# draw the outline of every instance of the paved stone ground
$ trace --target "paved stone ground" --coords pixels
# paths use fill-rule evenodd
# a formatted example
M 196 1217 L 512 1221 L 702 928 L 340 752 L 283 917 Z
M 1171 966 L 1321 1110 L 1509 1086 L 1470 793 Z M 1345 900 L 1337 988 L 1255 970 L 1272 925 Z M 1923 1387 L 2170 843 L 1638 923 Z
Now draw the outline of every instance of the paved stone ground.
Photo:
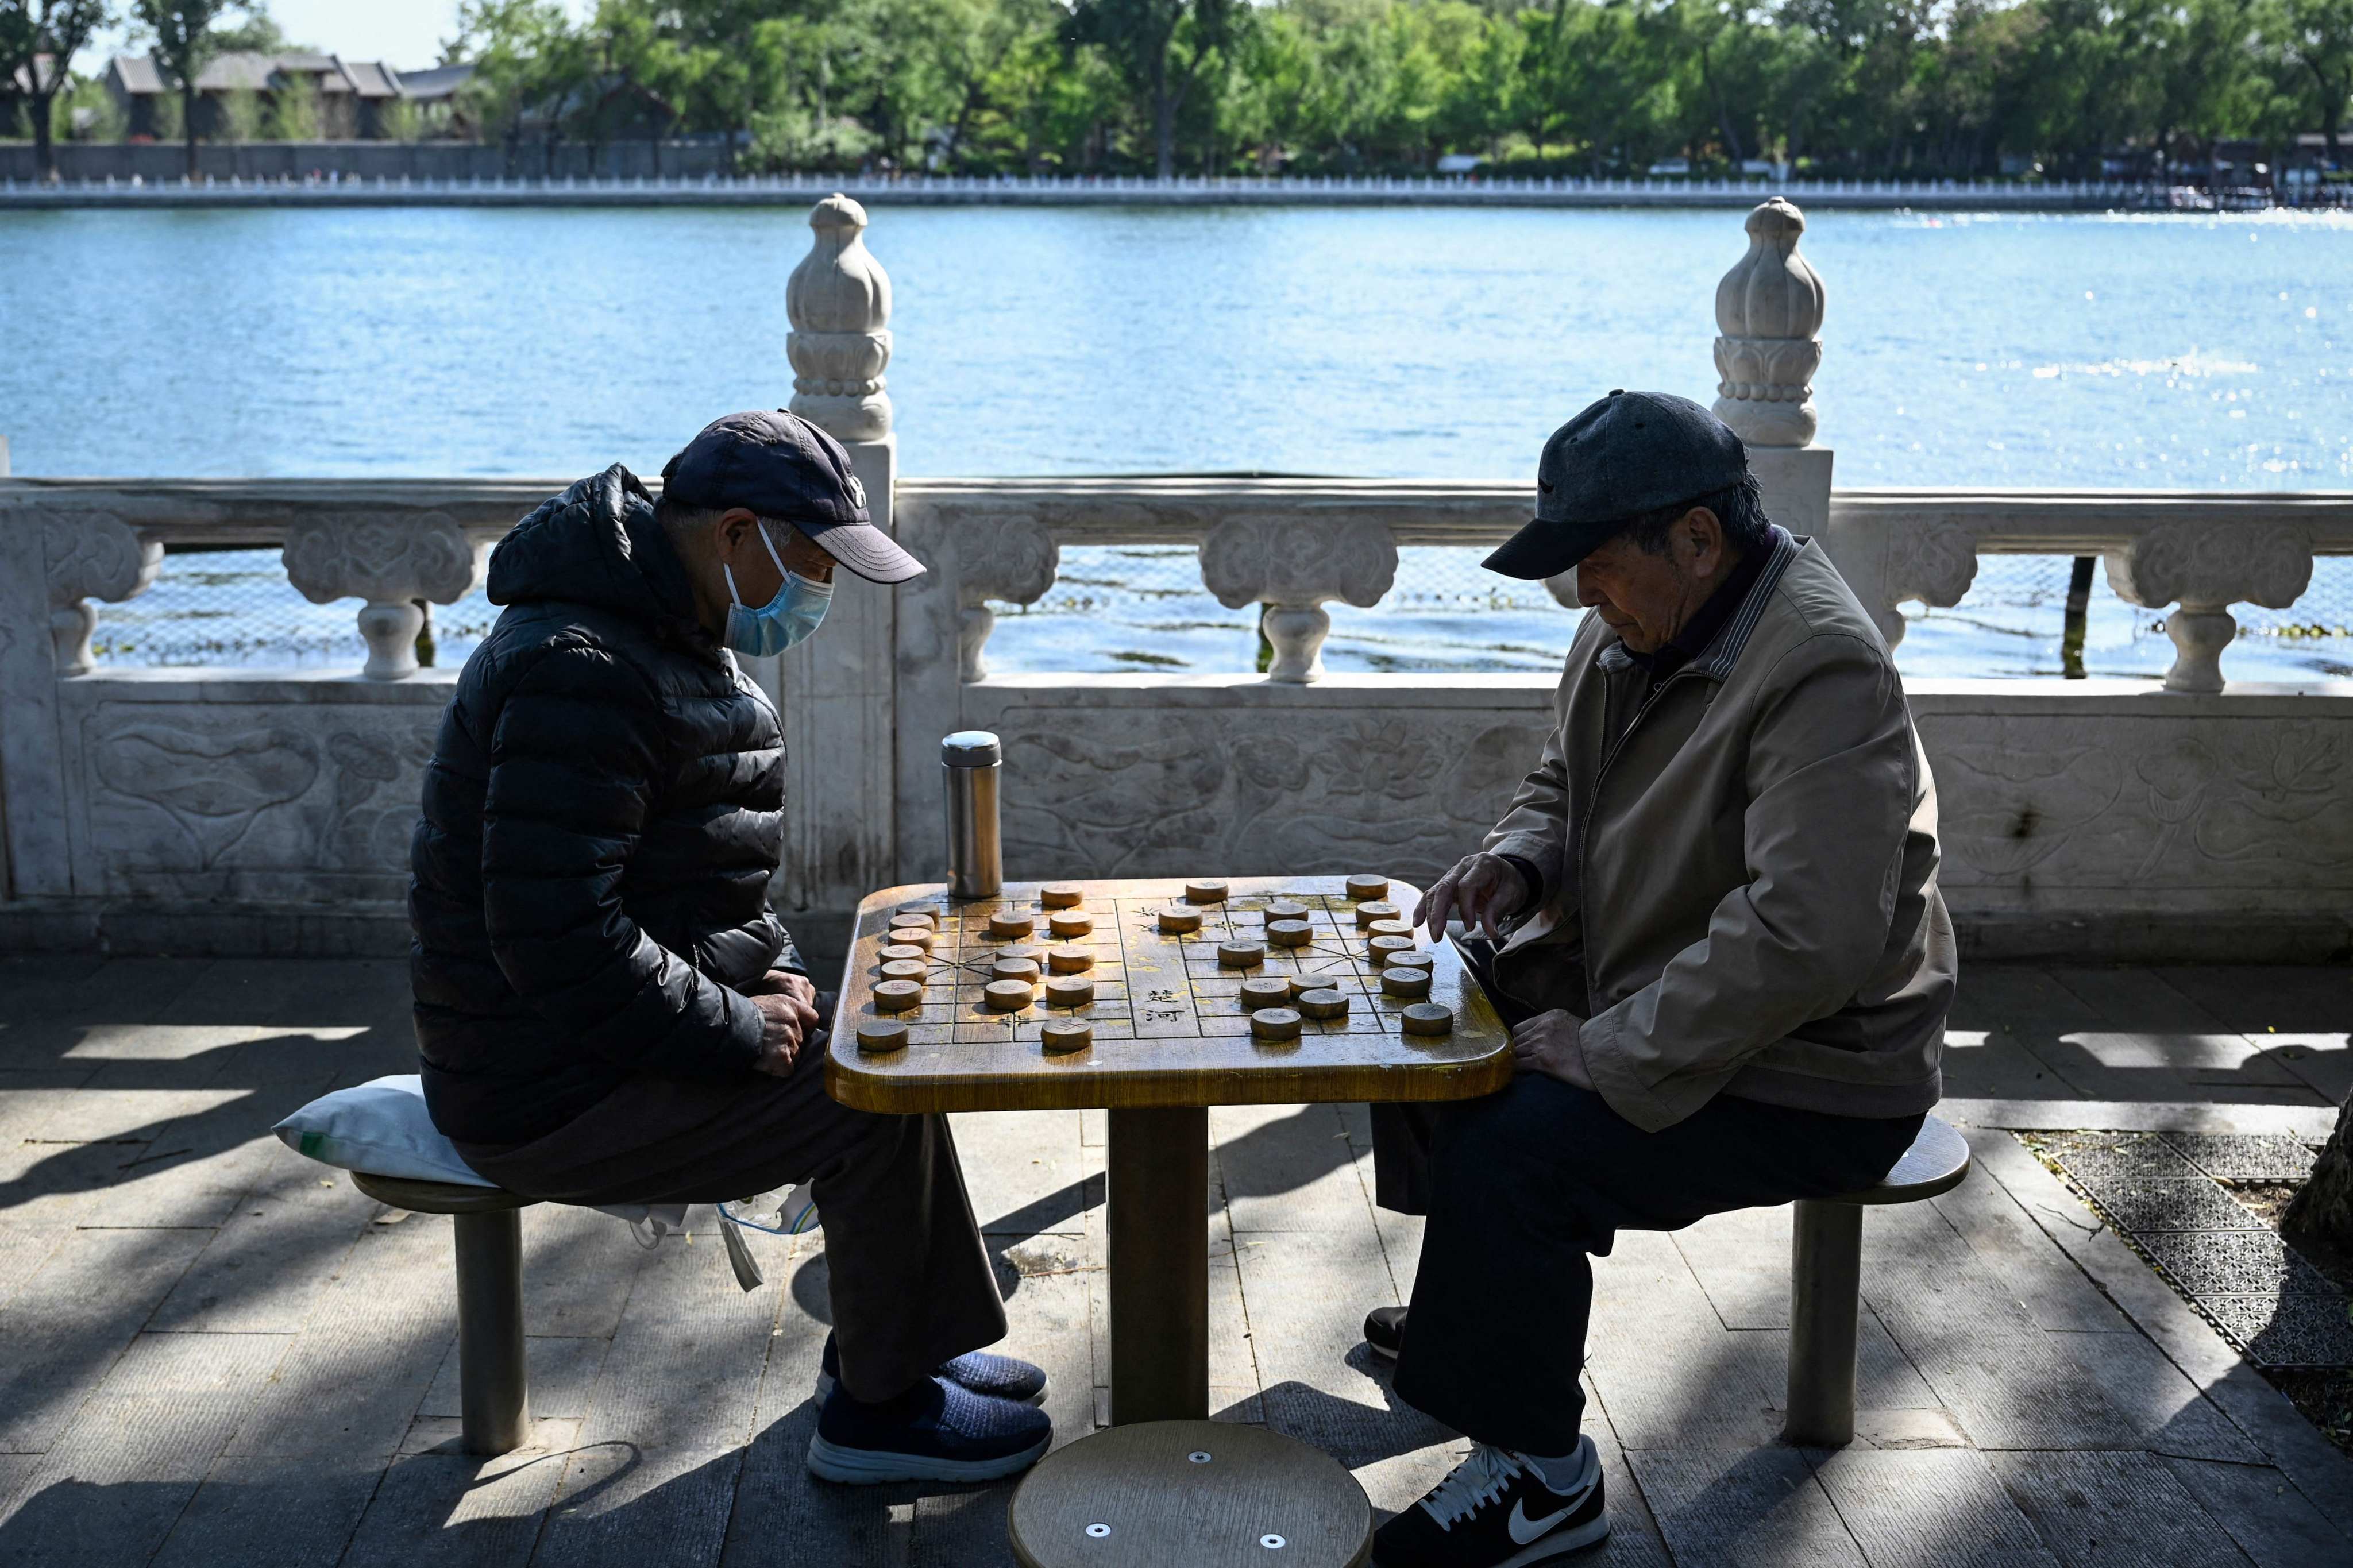
M 810 1241 L 772 1244 L 767 1288 L 740 1294 L 711 1235 L 640 1252 L 617 1221 L 542 1206 L 525 1215 L 536 1443 L 487 1465 L 455 1452 L 457 1404 L 447 1220 L 394 1216 L 266 1135 L 269 1123 L 316 1093 L 410 1065 L 402 970 L 372 963 L 49 958 L 0 963 L 0 1564 L 982 1564 L 1004 1562 L 1004 1489 L 829 1489 L 802 1470 L 824 1308 L 822 1253 Z M 1609 1463 L 1616 1535 L 1585 1561 L 1617 1563 L 2332 1563 L 2353 1562 L 2353 1467 L 2000 1126 L 2272 1132 L 2321 1129 L 2353 1079 L 2343 972 L 2062 970 L 1976 967 L 1949 1053 L 1953 1119 L 1972 1123 L 1978 1168 L 1956 1194 L 1868 1218 L 1860 1440 L 1835 1455 L 1778 1446 L 1789 1218 L 1785 1209 L 1724 1216 L 1674 1236 L 1630 1235 L 1599 1269 L 1588 1424 Z M 1211 1184 L 1214 1405 L 1227 1419 L 1268 1422 L 1341 1457 L 1383 1510 L 1405 1506 L 1460 1457 L 1461 1442 L 1394 1401 L 1357 1337 L 1360 1314 L 1410 1287 L 1418 1226 L 1375 1211 L 1361 1109 L 1277 1107 L 1216 1112 Z M 1060 1437 L 1092 1429 L 1105 1355 L 1099 1117 L 1047 1112 L 959 1120 L 976 1202 L 1004 1259 L 1015 1349 L 1049 1365 Z

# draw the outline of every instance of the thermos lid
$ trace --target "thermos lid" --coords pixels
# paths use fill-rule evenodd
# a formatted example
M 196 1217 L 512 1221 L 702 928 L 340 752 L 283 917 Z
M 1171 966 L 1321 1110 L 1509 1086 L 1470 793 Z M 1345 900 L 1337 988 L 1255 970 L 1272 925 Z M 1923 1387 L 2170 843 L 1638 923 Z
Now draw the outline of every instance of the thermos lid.
M 947 767 L 975 768 L 998 765 L 1001 762 L 1001 746 L 997 736 L 993 732 L 979 731 L 966 731 L 953 733 L 944 738 L 942 744 L 942 762 Z

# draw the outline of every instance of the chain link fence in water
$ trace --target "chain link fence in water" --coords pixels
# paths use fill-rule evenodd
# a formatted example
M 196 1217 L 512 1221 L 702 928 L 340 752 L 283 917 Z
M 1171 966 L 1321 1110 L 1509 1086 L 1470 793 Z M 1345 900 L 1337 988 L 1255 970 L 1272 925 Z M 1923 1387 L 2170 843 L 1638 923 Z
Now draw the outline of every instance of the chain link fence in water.
M 1192 546 L 1067 547 L 1057 585 L 1036 605 L 1002 605 L 986 656 L 993 670 L 1231 673 L 1260 668 L 1255 605 L 1229 610 L 1205 592 Z M 93 646 L 100 662 L 119 666 L 354 668 L 364 658 L 353 601 L 311 605 L 287 583 L 277 549 L 170 552 L 151 591 L 124 604 L 100 604 Z M 1481 569 L 1483 548 L 1404 547 L 1394 589 L 1368 610 L 1335 604 L 1324 659 L 1333 671 L 1458 673 L 1556 670 L 1577 620 L 1538 584 L 1504 580 Z M 1898 663 L 1913 678 L 2021 677 L 2067 673 L 2062 643 L 2072 559 L 2064 556 L 1986 555 L 1962 604 L 1924 613 L 1915 605 Z M 2237 606 L 2241 633 L 2223 657 L 2226 675 L 2240 681 L 2353 676 L 2353 557 L 2320 557 L 2308 592 L 2286 611 Z M 2160 614 L 2123 604 L 2094 570 L 2086 611 L 2082 666 L 2088 676 L 2158 677 L 2174 658 Z M 479 591 L 455 605 L 429 607 L 430 663 L 454 668 L 488 632 L 498 612 Z

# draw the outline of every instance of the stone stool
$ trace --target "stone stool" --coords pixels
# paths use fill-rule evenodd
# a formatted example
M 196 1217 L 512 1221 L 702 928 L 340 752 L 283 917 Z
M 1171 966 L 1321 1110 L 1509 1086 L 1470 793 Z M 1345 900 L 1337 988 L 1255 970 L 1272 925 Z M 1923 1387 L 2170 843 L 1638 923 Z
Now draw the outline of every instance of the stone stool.
M 1369 1501 L 1349 1471 L 1324 1452 L 1259 1426 L 1226 1422 L 1172 1420 L 1110 1427 L 1050 1454 L 1025 1477 L 1011 1500 L 1008 1529 L 1014 1557 L 1025 1568 L 1358 1568 L 1370 1556 L 1372 1520 Z
M 463 1448 L 469 1453 L 494 1457 L 524 1444 L 529 1426 L 522 1291 L 520 1211 L 537 1201 L 501 1189 L 353 1173 L 351 1177 L 358 1190 L 395 1209 L 454 1215 Z
M 1791 1337 L 1788 1366 L 1786 1439 L 1797 1446 L 1833 1447 L 1846 1445 L 1853 1436 L 1862 1207 L 1926 1200 L 1957 1188 L 1968 1173 L 1972 1160 L 1967 1142 L 1955 1129 L 1931 1115 L 1905 1152 L 1880 1184 L 1829 1199 L 1800 1200 L 1795 1205 L 1791 1287 Z

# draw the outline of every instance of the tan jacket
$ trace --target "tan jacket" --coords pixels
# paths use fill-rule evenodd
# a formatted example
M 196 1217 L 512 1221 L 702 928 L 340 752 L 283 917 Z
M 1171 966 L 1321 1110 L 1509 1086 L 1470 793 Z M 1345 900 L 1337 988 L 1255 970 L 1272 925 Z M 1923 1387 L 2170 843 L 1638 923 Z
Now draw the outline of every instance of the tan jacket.
M 1883 1118 L 1925 1111 L 1939 1100 L 1941 1037 L 1957 972 L 1953 930 L 1937 889 L 1935 788 L 1891 655 L 1820 545 L 1776 531 L 1772 553 L 1739 606 L 1704 650 L 1643 696 L 1650 681 L 1598 615 L 1586 617 L 1567 658 L 1554 734 L 1485 847 L 1531 861 L 1545 881 L 1539 904 L 1517 924 L 1496 961 L 1497 983 L 1522 1003 L 1588 1014 L 1580 1042 L 1590 1080 L 1619 1114 L 1651 1131 L 1680 1121 L 1718 1093 L 1841 1114 Z

